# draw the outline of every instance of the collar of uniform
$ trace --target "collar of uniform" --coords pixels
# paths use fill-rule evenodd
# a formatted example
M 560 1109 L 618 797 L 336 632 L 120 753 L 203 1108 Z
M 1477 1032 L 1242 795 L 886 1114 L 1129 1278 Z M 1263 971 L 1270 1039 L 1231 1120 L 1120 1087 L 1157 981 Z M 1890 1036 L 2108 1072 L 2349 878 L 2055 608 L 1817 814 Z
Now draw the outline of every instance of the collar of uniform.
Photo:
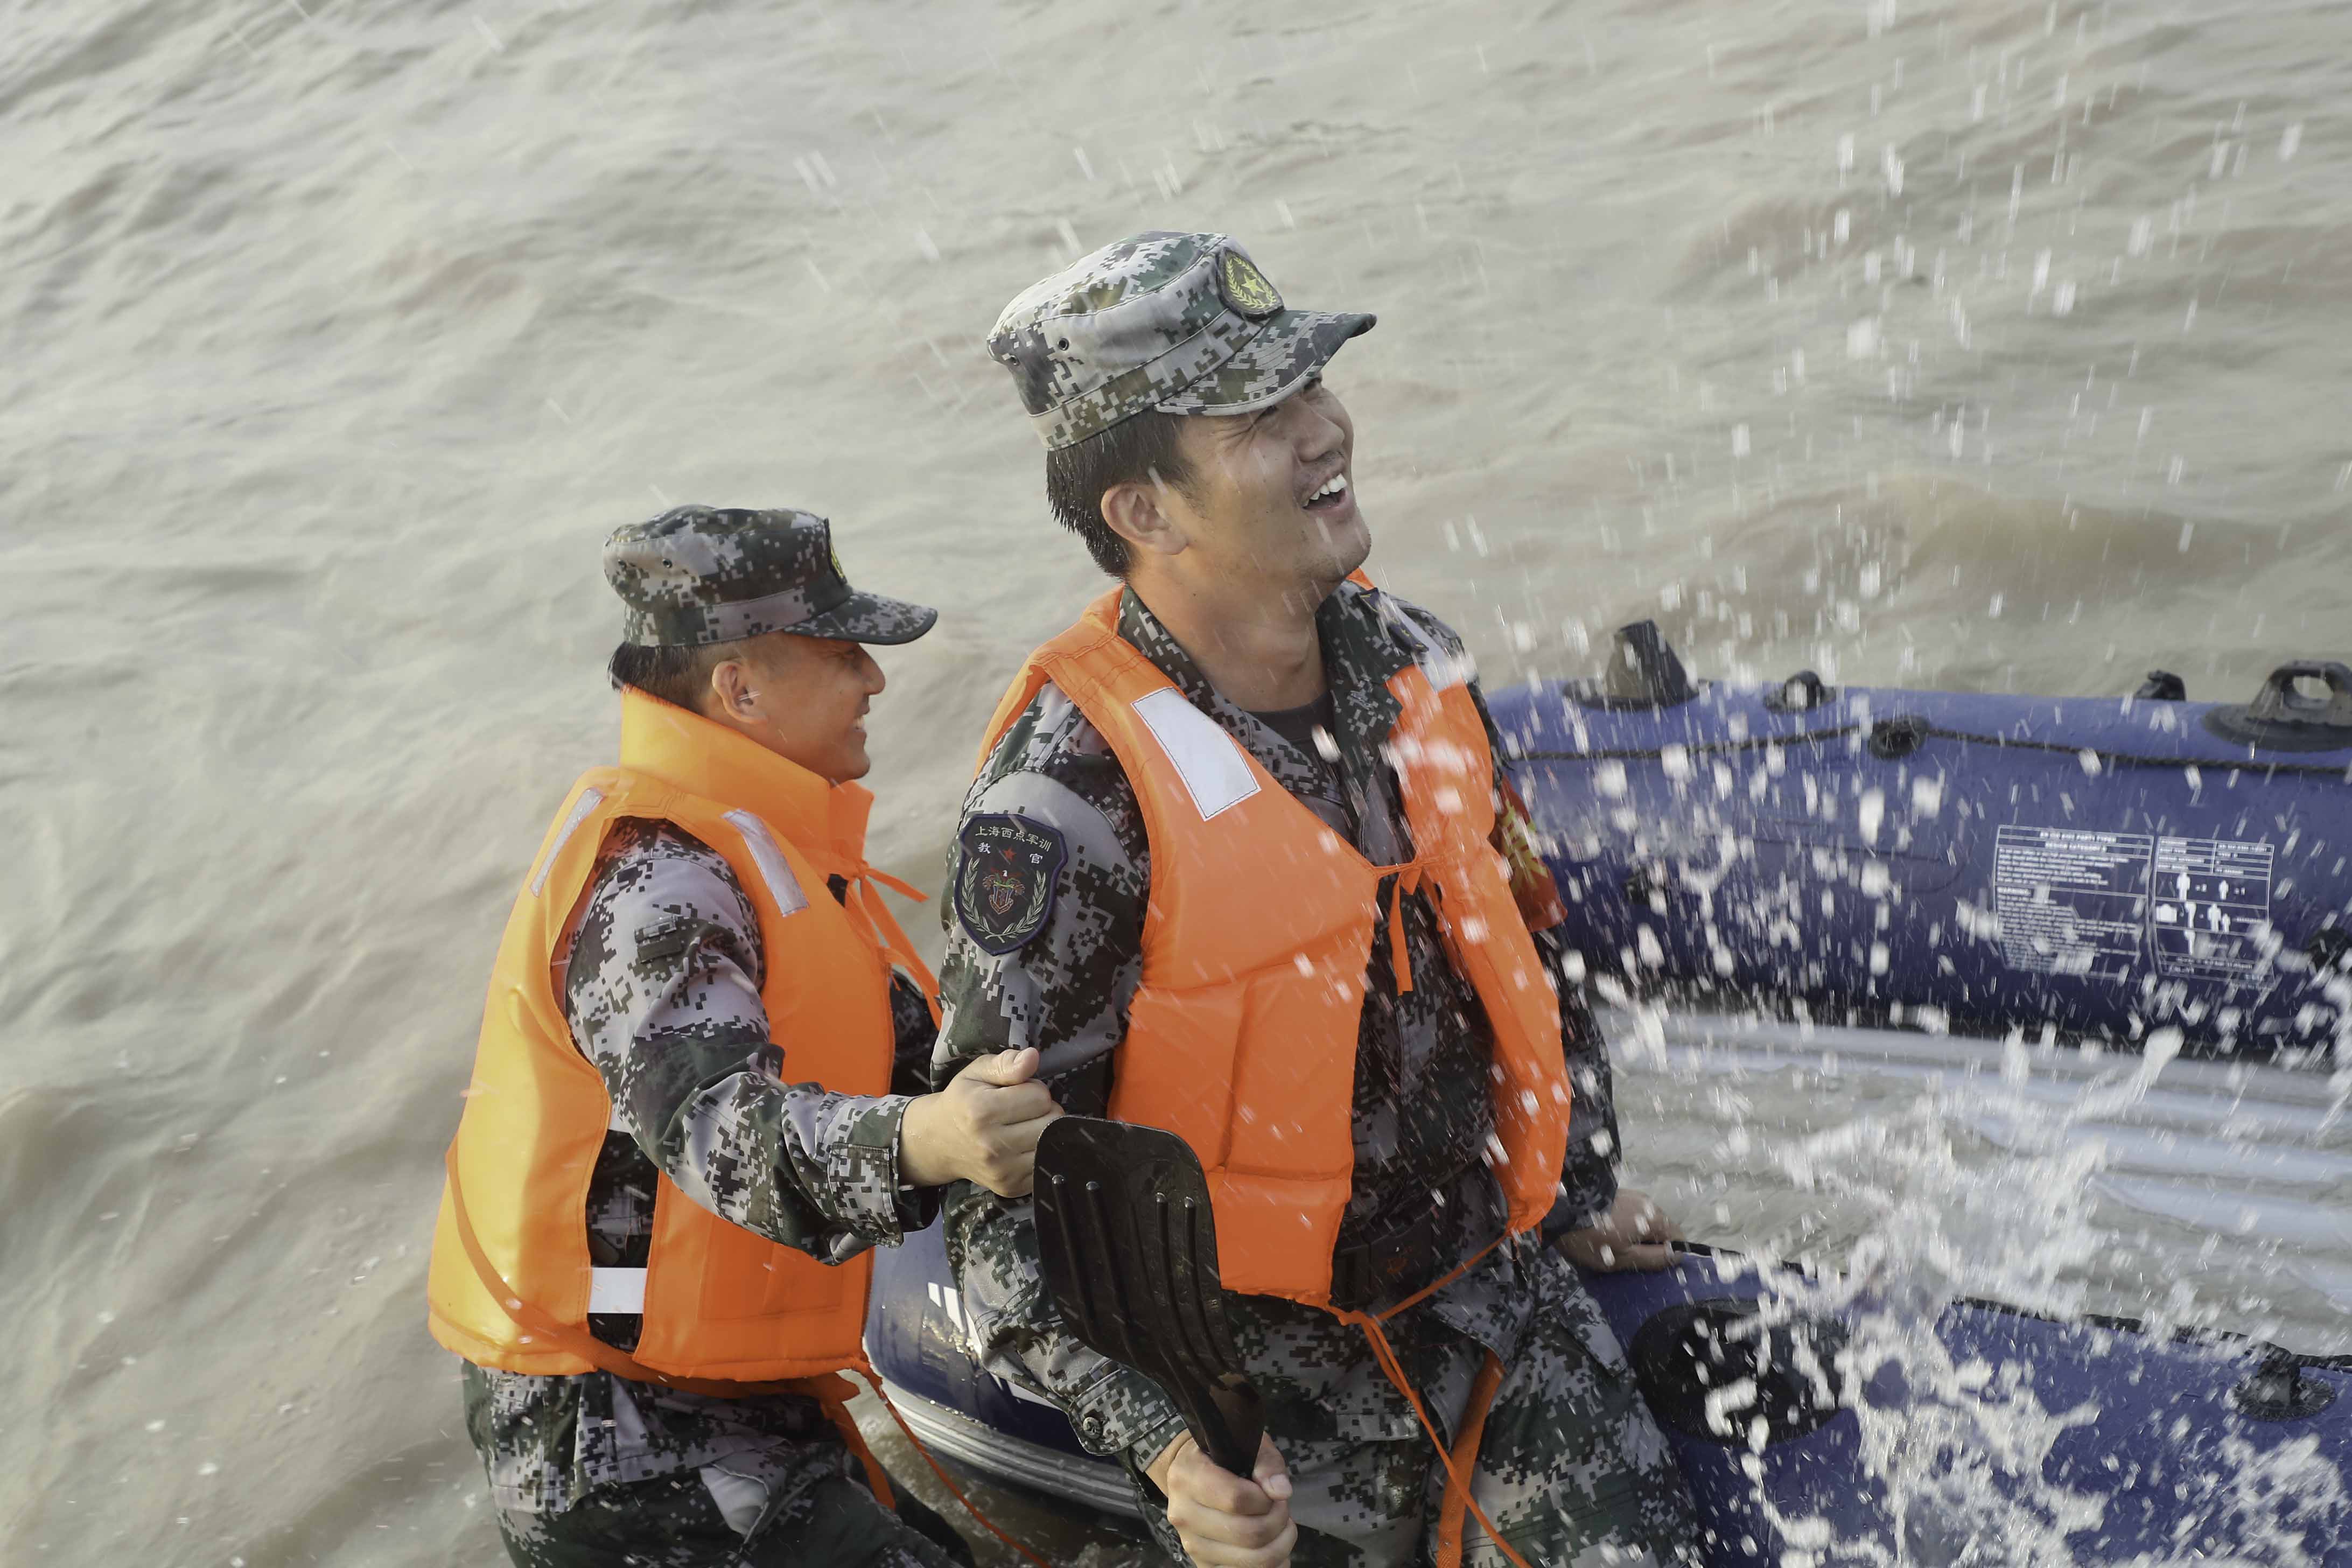
M 1338 731 L 1335 737 L 1345 761 L 1380 756 L 1402 708 L 1387 683 L 1414 660 L 1414 643 L 1389 625 L 1389 618 L 1401 614 L 1378 591 L 1345 581 L 1318 607 L 1317 621 Z M 1302 757 L 1286 740 L 1216 691 L 1181 645 L 1131 589 L 1122 595 L 1117 632 L 1157 667 L 1189 700 L 1226 729 L 1286 787 L 1297 792 L 1302 781 L 1312 784 L 1319 771 L 1314 760 Z
M 1329 795 L 1331 787 L 1318 760 L 1307 756 L 1254 714 L 1221 695 L 1212 685 L 1187 651 L 1131 588 L 1123 594 L 1118 626 L 1118 636 L 1145 656 L 1187 699 L 1239 742 L 1284 789 L 1296 795 Z
M 1402 613 L 1378 592 L 1351 581 L 1344 583 L 1318 606 L 1318 624 L 1333 696 L 1337 738 L 1346 757 L 1379 757 L 1402 709 L 1389 682 L 1414 661 L 1414 645 L 1402 637 L 1389 621 Z
M 621 764 L 726 806 L 749 810 L 832 874 L 850 874 L 862 866 L 865 837 L 873 795 L 857 784 L 835 784 L 729 728 L 629 688 L 623 689 Z

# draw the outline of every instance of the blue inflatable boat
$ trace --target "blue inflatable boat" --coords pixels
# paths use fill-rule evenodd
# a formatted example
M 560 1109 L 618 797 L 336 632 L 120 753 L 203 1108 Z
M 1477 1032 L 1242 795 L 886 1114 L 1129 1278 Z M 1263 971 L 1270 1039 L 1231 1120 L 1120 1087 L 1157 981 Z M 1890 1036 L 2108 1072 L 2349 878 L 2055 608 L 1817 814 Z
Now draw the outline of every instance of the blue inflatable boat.
M 2189 1051 L 2229 1060 L 2182 1066 L 2247 1125 L 2241 1061 L 2311 1096 L 2277 1112 L 2289 1130 L 2333 1126 L 2324 1079 L 2352 1047 L 2352 673 L 2340 664 L 2283 665 L 2247 704 L 2197 703 L 2160 673 L 2131 698 L 2057 699 L 1829 687 L 1807 674 L 1768 688 L 1696 684 L 1649 626 L 1625 628 L 1603 679 L 1488 689 L 1490 707 L 1570 911 L 1570 940 L 1604 993 L 1674 991 L 1722 1015 L 1796 1016 L 1799 1028 L 1753 1021 L 1717 1056 L 1767 1068 L 1794 1039 L 1883 1040 L 1901 1071 L 2000 1049 L 1968 1034 L 2125 1043 L 2175 1030 Z M 2313 1358 L 2246 1338 L 2153 1332 L 2122 1318 L 2052 1320 L 1988 1301 L 1891 1304 L 1843 1285 L 1694 1247 L 1671 1272 L 1589 1280 L 1702 1502 L 1710 1568 L 1927 1564 L 2352 1563 L 2352 1358 Z M 981 1368 L 936 1229 L 880 1255 L 866 1348 L 912 1428 L 936 1454 L 980 1474 L 1110 1515 L 1136 1510 L 1123 1473 L 1083 1452 L 1057 1409 Z M 2294 1211 L 2321 1227 L 2344 1227 L 2315 1204 Z M 2193 1130 L 2193 1106 L 2166 1111 Z
M 1924 1326 L 1850 1300 L 1825 1310 L 1809 1304 L 1818 1282 L 1765 1274 L 1735 1257 L 1695 1248 L 1669 1273 L 1587 1277 L 1700 1502 L 1707 1568 L 1828 1568 L 1845 1563 L 2107 1565 L 2228 1563 L 2347 1568 L 2352 1554 L 2352 1358 L 2316 1358 L 2225 1334 L 2160 1338 L 2121 1318 L 2057 1321 L 1988 1302 L 1955 1302 Z M 997 1480 L 1115 1516 L 1136 1511 L 1123 1472 L 1084 1453 L 1060 1413 L 978 1367 L 936 1228 L 880 1257 L 866 1347 L 907 1422 L 936 1456 Z
M 1672 985 L 1728 1007 L 1804 1008 L 1832 1022 L 1889 1022 L 1996 1034 L 2017 1028 L 2129 1043 L 2160 1027 L 2179 1028 L 2193 1049 L 2294 1059 L 2332 1047 L 2344 1023 L 2352 973 L 2352 670 L 2338 662 L 2282 665 L 2248 704 L 2189 702 L 2178 679 L 2156 671 L 2135 697 L 2060 699 L 1826 686 L 1809 673 L 1764 688 L 1696 684 L 1646 622 L 1620 631 L 1610 679 L 1489 691 L 1490 706 L 1570 908 L 1570 939 L 1591 964 L 1639 988 Z

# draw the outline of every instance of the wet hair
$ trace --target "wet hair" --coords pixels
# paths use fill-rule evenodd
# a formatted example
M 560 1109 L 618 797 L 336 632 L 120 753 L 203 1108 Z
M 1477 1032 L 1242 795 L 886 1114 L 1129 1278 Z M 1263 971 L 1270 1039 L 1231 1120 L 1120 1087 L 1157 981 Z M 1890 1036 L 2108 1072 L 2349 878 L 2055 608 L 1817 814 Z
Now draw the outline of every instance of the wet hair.
M 1117 484 L 1159 482 L 1186 490 L 1193 476 L 1180 450 L 1178 434 L 1181 417 L 1152 408 L 1128 418 L 1073 446 L 1048 450 L 1045 468 L 1047 503 L 1057 520 L 1079 536 L 1097 566 L 1109 575 L 1124 579 L 1130 566 L 1129 545 L 1107 522 L 1099 507 L 1103 494 Z
M 635 688 L 659 700 L 704 716 L 711 670 L 728 658 L 745 657 L 748 641 L 737 640 L 694 646 L 645 646 L 625 642 L 615 647 L 608 664 L 608 674 L 614 689 Z

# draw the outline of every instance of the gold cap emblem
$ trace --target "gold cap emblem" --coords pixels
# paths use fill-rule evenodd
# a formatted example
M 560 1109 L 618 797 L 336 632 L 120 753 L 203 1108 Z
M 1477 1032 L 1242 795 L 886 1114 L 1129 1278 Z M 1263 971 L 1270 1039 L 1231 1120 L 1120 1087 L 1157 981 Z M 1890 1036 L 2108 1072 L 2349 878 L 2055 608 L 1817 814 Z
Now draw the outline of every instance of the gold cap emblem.
M 1268 316 L 1283 309 L 1283 301 L 1277 291 L 1246 256 L 1229 247 L 1221 253 L 1218 272 L 1221 290 L 1227 304 L 1238 313 L 1254 320 Z

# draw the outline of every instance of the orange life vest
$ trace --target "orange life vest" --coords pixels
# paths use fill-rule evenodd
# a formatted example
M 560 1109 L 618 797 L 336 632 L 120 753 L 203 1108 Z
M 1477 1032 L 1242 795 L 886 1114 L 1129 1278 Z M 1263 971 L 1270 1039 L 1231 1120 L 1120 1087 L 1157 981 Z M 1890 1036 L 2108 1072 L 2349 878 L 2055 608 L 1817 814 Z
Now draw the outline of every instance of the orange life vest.
M 1034 652 L 995 711 L 981 761 L 1047 681 L 1065 692 L 1110 743 L 1138 796 L 1150 840 L 1150 868 L 1141 977 L 1116 1058 L 1110 1116 L 1178 1132 L 1202 1158 L 1212 1195 L 1223 1287 L 1329 1307 L 1333 1252 L 1352 1184 L 1351 1097 L 1370 934 L 1383 878 L 1433 895 L 1450 959 L 1483 1004 L 1492 1027 L 1493 1163 L 1507 1198 L 1512 1232 L 1534 1228 L 1555 1200 L 1571 1104 L 1554 991 L 1515 903 L 1505 860 L 1488 843 L 1496 818 L 1490 744 L 1468 690 L 1410 665 L 1388 683 L 1402 710 L 1389 738 L 1415 858 L 1399 868 L 1373 865 L 1300 803 L 1117 631 L 1120 589 L 1097 599 L 1075 626 Z M 1388 910 L 1400 987 L 1411 984 L 1395 902 Z
M 856 784 L 835 785 L 721 726 L 632 689 L 624 691 L 621 765 L 583 774 L 557 815 L 513 908 L 492 976 L 472 1083 L 452 1149 L 429 1273 L 430 1328 L 440 1343 L 478 1364 L 530 1373 L 570 1374 L 598 1366 L 629 1376 L 724 1393 L 866 1366 L 861 1342 L 872 1255 L 833 1267 L 722 1219 L 661 1178 L 647 1268 L 598 1269 L 588 1253 L 584 1202 L 613 1110 L 603 1077 L 573 1044 L 554 966 L 611 824 L 625 816 L 672 821 L 725 858 L 757 911 L 765 969 L 762 1003 L 793 1078 L 851 1094 L 887 1093 L 894 1053 L 888 977 L 894 958 L 931 993 L 936 989 L 870 882 L 913 891 L 866 866 L 863 842 L 872 795 Z M 590 1312 L 642 1311 L 642 1335 L 634 1353 L 623 1354 L 586 1334 Z M 826 890 L 835 874 L 851 884 L 845 905 Z

